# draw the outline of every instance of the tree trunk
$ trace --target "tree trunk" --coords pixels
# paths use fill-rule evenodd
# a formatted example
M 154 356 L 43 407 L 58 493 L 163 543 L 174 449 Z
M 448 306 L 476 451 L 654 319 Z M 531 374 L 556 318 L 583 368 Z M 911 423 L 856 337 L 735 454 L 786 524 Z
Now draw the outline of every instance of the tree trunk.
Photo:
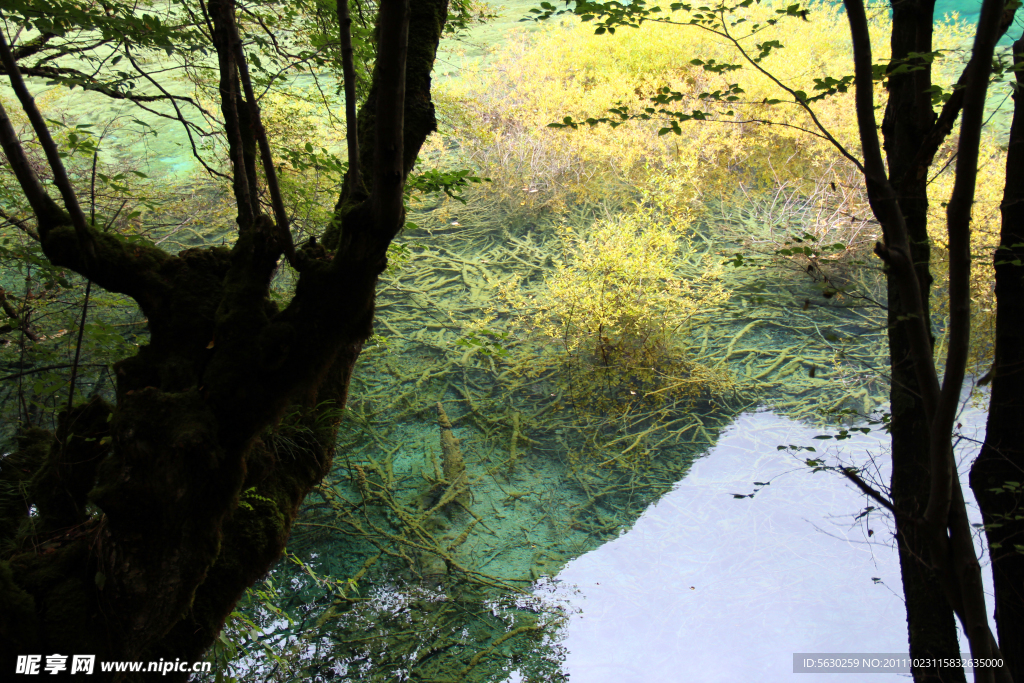
M 931 82 L 930 67 L 889 76 L 889 97 L 882 126 L 890 176 L 899 189 L 898 203 L 907 225 L 912 257 L 920 285 L 925 311 L 929 310 L 929 292 L 932 279 L 929 269 L 931 247 L 927 230 L 927 173 L 919 173 L 914 162 L 936 119 L 928 92 Z M 920 517 L 926 506 L 930 490 L 928 424 L 920 417 L 925 414 L 908 340 L 907 307 L 903 304 L 895 278 L 888 279 L 888 332 L 891 368 L 892 501 L 897 508 L 907 512 L 906 519 Z M 906 607 L 911 658 L 959 658 L 954 614 L 932 570 L 920 560 L 927 555 L 925 541 L 911 524 L 897 520 L 896 533 Z M 893 2 L 892 60 L 905 60 L 909 54 L 931 52 L 934 0 L 918 0 L 910 2 Z M 946 670 L 942 679 L 934 669 L 913 668 L 914 681 L 966 681 L 963 670 Z
M 377 152 L 363 168 L 381 178 L 369 197 L 341 198 L 331 229 L 331 251 L 313 240 L 293 254 L 299 278 L 292 301 L 281 311 L 269 298 L 270 277 L 291 241 L 251 198 L 256 195 L 254 136 L 259 136 L 258 110 L 243 98 L 247 76 L 236 60 L 243 58 L 232 38 L 234 6 L 230 0 L 209 3 L 221 69 L 221 94 L 233 155 L 239 231 L 235 246 L 189 249 L 173 255 L 86 227 L 93 250 L 83 249 L 82 234 L 23 163 L 16 170 L 25 193 L 32 193 L 44 252 L 53 264 L 75 270 L 106 289 L 133 297 L 149 320 L 152 340 L 134 356 L 116 363 L 116 404 L 95 398 L 63 415 L 56 435 L 37 429 L 22 432 L 17 453 L 5 457 L 0 474 L 0 493 L 18 491 L 16 498 L 0 496 L 0 670 L 14 672 L 14 654 L 95 654 L 98 661 L 197 661 L 213 642 L 243 591 L 268 571 L 281 554 L 303 498 L 330 469 L 338 425 L 356 359 L 372 328 L 375 282 L 386 264 L 386 248 L 402 226 L 402 189 L 418 150 L 435 125 L 429 77 L 447 14 L 447 0 L 398 0 L 382 1 L 378 48 L 390 57 L 374 71 L 373 92 L 360 114 L 361 148 Z M 0 108 L 0 142 L 13 167 L 24 154 Z M 97 667 L 94 680 L 148 680 L 146 675 L 101 673 Z M 165 680 L 186 681 L 189 672 L 171 672 Z
M 1024 265 L 1024 109 L 1020 88 L 1024 81 L 1024 73 L 1018 70 L 1006 170 L 1006 182 L 1001 210 L 1002 216 L 1000 243 L 994 257 L 996 280 L 995 290 L 997 303 L 994 364 L 991 373 L 991 395 L 985 442 L 971 470 L 971 485 L 982 512 L 990 550 L 995 592 L 995 614 L 1001 650 L 1015 681 L 1024 681 L 1024 518 L 1024 488 L 1011 482 L 1024 482 Z M 1024 41 L 1024 37 L 1013 45 L 1016 66 L 1023 63 Z

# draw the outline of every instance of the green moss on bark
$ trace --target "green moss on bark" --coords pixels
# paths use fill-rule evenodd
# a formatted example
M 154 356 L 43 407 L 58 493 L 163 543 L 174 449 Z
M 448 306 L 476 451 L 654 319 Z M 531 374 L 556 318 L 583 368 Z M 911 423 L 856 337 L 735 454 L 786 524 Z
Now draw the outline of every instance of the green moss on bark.
M 374 291 L 388 237 L 401 226 L 366 226 L 363 214 L 355 210 L 354 227 L 373 229 L 375 242 L 331 253 L 313 245 L 306 249 L 294 298 L 282 312 L 268 299 L 269 283 L 281 253 L 269 218 L 245 220 L 234 248 L 191 249 L 172 256 L 152 246 L 132 244 L 107 234 L 96 234 L 96 259 L 84 259 L 73 230 L 59 225 L 46 231 L 44 249 L 54 264 L 74 269 L 107 290 L 133 296 L 149 320 L 151 342 L 115 365 L 117 403 L 113 408 L 96 399 L 74 409 L 55 437 L 41 431 L 27 432 L 19 456 L 0 464 L 0 483 L 27 492 L 13 503 L 0 502 L 0 533 L 9 538 L 28 523 L 27 506 L 35 504 L 40 513 L 29 543 L 19 550 L 9 545 L 0 556 L 0 594 L 6 611 L 0 621 L 0 644 L 36 652 L 85 652 L 115 660 L 199 659 L 215 638 L 243 591 L 268 571 L 281 554 L 304 496 L 330 469 L 338 420 L 332 414 L 343 406 L 353 366 L 372 325 Z M 412 3 L 405 140 L 407 171 L 434 122 L 429 73 L 447 10 L 444 0 Z M 291 409 L 284 425 L 274 432 L 275 424 Z M 31 480 L 13 465 L 35 472 Z

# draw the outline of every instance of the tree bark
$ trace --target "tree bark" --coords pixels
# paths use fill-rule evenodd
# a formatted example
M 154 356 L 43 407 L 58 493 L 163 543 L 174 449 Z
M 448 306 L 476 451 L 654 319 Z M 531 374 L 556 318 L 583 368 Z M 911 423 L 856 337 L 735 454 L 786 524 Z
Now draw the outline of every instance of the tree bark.
M 13 672 L 15 653 L 89 653 L 104 661 L 198 660 L 212 643 L 237 600 L 280 556 L 303 498 L 330 469 L 339 419 L 362 343 L 371 334 L 376 280 L 386 264 L 386 248 L 402 226 L 401 189 L 419 148 L 435 126 L 430 96 L 430 72 L 447 13 L 447 0 L 418 0 L 410 23 L 408 0 L 383 0 L 378 50 L 392 58 L 376 65 L 371 96 L 360 113 L 361 150 L 374 154 L 362 167 L 376 175 L 379 164 L 387 168 L 369 198 L 339 198 L 339 210 L 327 232 L 334 237 L 330 250 L 312 240 L 294 255 L 300 275 L 292 301 L 281 311 L 269 298 L 270 279 L 287 243 L 254 199 L 256 132 L 239 89 L 238 60 L 245 57 L 230 38 L 229 0 L 211 3 L 220 60 L 222 94 L 235 162 L 239 236 L 234 246 L 191 249 L 172 255 L 89 228 L 96 255 L 84 258 L 81 239 L 60 207 L 37 193 L 41 186 L 28 168 L 22 187 L 37 194 L 41 243 L 51 263 L 75 270 L 107 289 L 134 297 L 149 320 L 152 341 L 116 365 L 116 403 L 93 399 L 63 415 L 56 435 L 34 428 L 21 433 L 18 451 L 4 458 L 0 486 L 26 493 L 0 511 L 0 668 Z M 17 159 L 18 143 L 0 110 L 0 141 Z M 95 680 L 133 680 L 133 676 L 97 673 Z M 166 679 L 184 681 L 189 673 L 173 671 Z
M 890 389 L 892 454 L 891 494 L 894 505 L 909 514 L 896 520 L 896 535 L 907 615 L 910 654 L 913 659 L 958 658 L 960 652 L 953 611 L 945 599 L 933 570 L 920 560 L 926 555 L 925 541 L 908 519 L 922 515 L 927 503 L 930 485 L 927 423 L 920 418 L 925 411 L 915 372 L 908 336 L 908 308 L 901 298 L 899 284 L 891 277 L 887 279 L 891 385 Z M 915 167 L 916 155 L 931 129 L 935 118 L 928 90 L 931 85 L 931 69 L 926 67 L 888 76 L 889 95 L 882 126 L 890 178 L 900 178 L 898 202 L 906 222 L 911 255 L 922 296 L 924 311 L 929 311 L 929 294 L 932 278 L 929 269 L 931 247 L 927 230 L 927 175 Z M 891 49 L 893 62 L 906 60 L 909 54 L 931 52 L 934 0 L 918 0 L 909 2 L 893 2 Z M 916 682 L 967 681 L 963 669 L 945 670 L 943 677 L 932 667 L 912 667 L 912 673 Z
M 995 357 L 991 373 L 991 394 L 985 442 L 971 470 L 971 486 L 982 512 L 990 551 L 995 593 L 995 615 L 1001 649 L 1015 681 L 1024 681 L 1024 524 L 1021 518 L 1024 490 L 1019 486 L 1003 486 L 1010 482 L 1024 482 L 1024 329 L 1024 174 L 1024 106 L 1020 89 L 1024 81 L 1024 73 L 1017 71 L 1006 170 L 1006 182 L 1001 209 L 1002 218 L 1000 244 L 994 255 L 996 300 Z M 1024 37 L 1013 45 L 1015 65 L 1024 64 L 1024 41 Z
M 914 241 L 910 224 L 925 198 L 907 190 L 914 188 L 914 180 L 885 173 L 875 125 L 871 44 L 862 0 L 845 0 L 853 45 L 855 72 L 855 103 L 864 159 L 863 165 L 869 203 L 882 228 L 884 242 L 876 244 L 876 252 L 886 264 L 888 279 L 904 313 L 897 321 L 904 332 L 921 408 L 916 416 L 903 404 L 900 419 L 915 419 L 928 427 L 923 433 L 927 456 L 928 487 L 925 502 L 894 500 L 893 508 L 906 545 L 908 526 L 926 551 L 916 558 L 934 571 L 943 598 L 962 623 L 974 658 L 987 659 L 999 656 L 999 649 L 987 625 L 979 564 L 975 554 L 951 447 L 952 428 L 966 365 L 969 335 L 970 211 L 974 196 L 980 135 L 989 72 L 996 40 L 1005 29 L 1007 12 L 1001 0 L 985 0 L 979 21 L 963 98 L 963 123 L 959 142 L 954 188 L 948 207 L 946 220 L 950 249 L 949 284 L 950 311 L 949 344 L 944 381 L 940 387 L 932 349 L 932 337 L 928 323 L 927 282 L 914 255 Z M 910 16 L 899 41 L 894 36 L 894 52 L 901 48 L 909 58 L 908 45 L 930 46 L 931 8 L 926 12 Z M 915 113 L 924 114 L 908 134 L 919 133 L 933 114 L 922 105 L 911 106 L 909 113 L 889 115 L 891 127 Z M 975 668 L 977 681 L 1010 681 L 1008 669 Z M 926 132 L 918 138 L 918 147 L 902 159 L 932 158 L 933 153 L 921 143 L 930 136 Z M 896 107 L 926 95 L 917 83 L 894 102 Z M 954 672 L 914 672 L 917 677 Z M 909 217 L 902 209 L 910 201 Z M 898 410 L 894 400 L 894 422 Z

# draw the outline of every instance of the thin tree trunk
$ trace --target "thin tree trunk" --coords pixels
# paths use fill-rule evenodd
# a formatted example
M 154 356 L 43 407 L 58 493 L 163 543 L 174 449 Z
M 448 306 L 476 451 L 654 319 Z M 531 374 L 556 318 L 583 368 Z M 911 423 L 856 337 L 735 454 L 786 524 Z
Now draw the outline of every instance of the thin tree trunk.
M 927 234 L 927 175 L 915 173 L 916 156 L 931 129 L 934 115 L 928 89 L 931 84 L 930 67 L 889 76 L 889 97 L 882 126 L 890 178 L 900 178 L 898 202 L 906 222 L 912 256 L 926 312 L 929 308 L 929 292 L 932 279 L 929 268 L 931 246 Z M 888 302 L 888 332 L 891 376 L 892 502 L 911 517 L 922 515 L 928 499 L 930 483 L 927 423 L 920 417 L 925 414 L 909 346 L 907 312 L 895 278 L 887 278 Z M 942 592 L 934 571 L 920 560 L 926 553 L 925 542 L 912 524 L 897 519 L 896 532 L 907 617 L 910 653 L 913 659 L 958 658 L 960 651 L 957 639 L 954 614 Z M 904 60 L 911 52 L 924 53 L 931 52 L 934 0 L 919 0 L 912 2 L 893 2 L 892 60 Z M 967 681 L 963 669 L 946 669 L 942 678 L 933 667 L 913 667 L 914 681 Z

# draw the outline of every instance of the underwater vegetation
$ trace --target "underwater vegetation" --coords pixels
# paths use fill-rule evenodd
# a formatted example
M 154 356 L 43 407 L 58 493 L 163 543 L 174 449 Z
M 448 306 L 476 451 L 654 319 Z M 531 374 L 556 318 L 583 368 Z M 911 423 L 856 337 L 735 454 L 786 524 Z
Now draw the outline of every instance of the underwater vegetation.
M 437 90 L 442 130 L 427 141 L 416 170 L 443 174 L 449 168 L 470 168 L 469 185 L 455 192 L 410 193 L 407 231 L 389 251 L 390 265 L 377 286 L 375 334 L 361 354 L 345 410 L 321 410 L 324 420 L 340 422 L 334 468 L 306 499 L 289 544 L 289 559 L 249 593 L 212 651 L 219 679 L 493 681 L 517 671 L 526 680 L 562 680 L 558 634 L 570 608 L 536 597 L 566 562 L 618 535 L 679 480 L 738 412 L 759 404 L 795 418 L 823 422 L 873 414 L 886 401 L 888 356 L 881 276 L 869 255 L 878 233 L 854 168 L 807 132 L 803 114 L 758 106 L 773 96 L 771 82 L 734 84 L 690 61 L 725 59 L 724 47 L 704 38 L 686 41 L 657 25 L 597 40 L 590 29 L 572 23 L 507 39 L 483 65 L 471 66 Z M 274 154 L 297 237 L 307 238 L 329 218 L 343 171 L 340 131 L 323 126 L 324 112 L 304 98 L 267 97 L 265 123 L 282 143 Z M 226 230 L 199 231 L 198 225 L 223 225 L 234 207 L 223 187 L 189 178 L 189 193 L 168 194 L 126 169 L 101 200 L 114 208 L 129 194 L 116 184 L 131 181 L 133 202 L 112 228 L 176 249 L 221 242 Z M 631 121 L 616 127 L 550 128 L 549 123 L 607 113 L 609 107 L 642 107 L 666 87 L 711 116 L 738 105 L 698 98 L 701 91 L 742 92 L 748 105 L 727 124 L 691 122 L 680 136 L 661 135 L 657 121 Z M 780 24 L 776 31 L 788 48 L 771 67 L 786 78 L 807 80 L 833 71 L 849 57 L 835 30 L 801 31 Z M 145 321 L 127 314 L 124 300 L 92 299 L 101 312 L 86 329 L 89 390 L 104 391 L 103 352 L 145 341 Z M 39 318 L 46 321 L 55 365 L 65 362 L 82 308 L 80 298 L 37 293 Z M 262 437 L 276 458 L 290 458 L 324 430 L 290 415 Z M 976 268 L 976 365 L 990 358 L 991 272 Z M 44 373 L 27 393 L 36 412 L 53 411 L 67 399 L 64 376 Z M 984 184 L 974 211 L 979 252 L 991 248 L 998 183 Z M 856 128 L 848 98 L 836 96 L 818 110 L 844 144 L 855 144 Z M 285 306 L 298 273 L 285 263 L 275 273 L 275 300 Z M 1005 152 L 989 140 L 982 173 L 998 173 Z M 966 29 L 954 22 L 942 28 L 941 37 L 953 45 Z M 938 206 L 951 180 L 940 172 L 931 186 Z M 838 10 L 817 7 L 824 21 L 840 26 Z M 239 505 L 260 506 L 259 493 L 246 491 Z M 944 245 L 934 240 L 935 262 L 942 263 Z M 74 172 L 88 174 L 85 154 Z
M 557 76 L 582 51 L 585 31 L 570 27 L 511 42 L 495 55 L 489 80 L 460 79 L 438 106 L 450 125 L 429 141 L 420 163 L 441 167 L 466 163 L 489 181 L 467 188 L 461 202 L 446 196 L 411 200 L 409 220 L 417 226 L 403 236 L 378 289 L 375 335 L 364 351 L 343 420 L 336 468 L 308 500 L 289 546 L 320 575 L 357 578 L 360 590 L 324 593 L 308 575 L 280 570 L 306 588 L 288 599 L 300 626 L 289 626 L 265 612 L 258 639 L 235 631 L 250 653 L 274 643 L 293 643 L 290 664 L 239 669 L 282 680 L 333 675 L 442 681 L 502 681 L 515 669 L 528 680 L 559 680 L 558 629 L 569 614 L 564 605 L 544 604 L 530 593 L 569 560 L 618 535 L 678 480 L 740 410 L 761 404 L 812 421 L 847 408 L 868 414 L 886 399 L 884 315 L 863 297 L 878 297 L 879 273 L 863 263 L 875 237 L 850 171 L 834 158 L 821 171 L 819 150 L 750 126 L 721 140 L 707 128 L 693 128 L 696 139 L 676 143 L 643 124 L 565 132 L 544 127 L 562 103 L 517 90 Z M 445 465 L 446 428 L 437 423 L 440 403 L 465 465 L 465 490 Z M 642 39 L 626 36 L 636 65 L 646 64 Z M 817 170 L 823 175 L 810 184 L 803 176 Z M 751 181 L 759 164 L 766 175 Z

